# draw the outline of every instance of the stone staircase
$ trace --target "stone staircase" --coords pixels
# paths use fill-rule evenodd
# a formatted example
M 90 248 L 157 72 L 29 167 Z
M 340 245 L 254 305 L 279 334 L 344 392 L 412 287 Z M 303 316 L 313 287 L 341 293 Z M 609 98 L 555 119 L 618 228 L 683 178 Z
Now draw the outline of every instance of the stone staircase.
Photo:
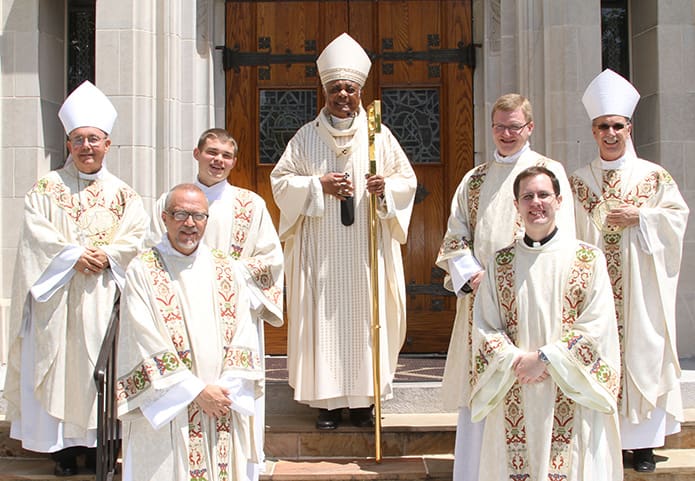
M 374 459 L 374 433 L 372 429 L 356 428 L 346 423 L 334 431 L 318 432 L 314 427 L 315 411 L 293 402 L 290 388 L 284 382 L 270 382 L 268 386 L 265 448 L 267 459 L 261 481 L 286 481 L 369 480 L 390 481 L 419 480 L 448 481 L 452 479 L 453 451 L 455 436 L 456 414 L 443 411 L 438 395 L 439 383 L 431 382 L 396 383 L 394 387 L 394 399 L 383 404 L 382 441 L 382 462 L 376 463 Z M 624 481 L 695 481 L 695 359 L 684 365 L 683 391 L 687 418 L 681 433 L 668 438 L 666 446 L 657 451 L 657 469 L 655 473 L 641 474 L 629 469 L 625 470 Z M 60 479 L 52 476 L 53 463 L 46 457 L 22 450 L 17 442 L 9 438 L 9 423 L 0 419 L 0 481 L 34 480 L 39 481 Z M 80 475 L 64 479 L 94 481 L 94 475 Z

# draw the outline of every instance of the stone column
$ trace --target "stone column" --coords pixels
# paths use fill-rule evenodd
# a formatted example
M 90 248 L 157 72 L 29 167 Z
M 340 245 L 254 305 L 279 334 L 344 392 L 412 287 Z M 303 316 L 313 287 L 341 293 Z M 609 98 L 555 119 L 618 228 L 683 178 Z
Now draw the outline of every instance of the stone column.
M 112 99 L 120 115 L 113 134 L 114 145 L 109 155 L 109 169 L 132 185 L 149 204 L 176 183 L 193 180 L 196 170 L 192 152 L 200 132 L 215 125 L 215 71 L 222 68 L 214 62 L 221 54 L 214 50 L 214 9 L 219 0 L 164 0 L 143 2 L 132 0 L 98 0 L 97 5 L 97 56 L 96 79 L 99 85 Z
M 4 0 L 0 9 L 2 27 L 2 75 L 0 81 L 0 110 L 2 117 L 0 129 L 0 223 L 2 230 L 0 241 L 0 365 L 7 361 L 7 334 L 13 270 L 19 231 L 22 220 L 24 195 L 39 177 L 62 164 L 65 158 L 64 133 L 57 114 L 65 92 L 65 2 L 60 0 Z
M 695 13 L 692 2 L 647 0 L 630 2 L 631 20 L 632 82 L 641 94 L 641 99 L 635 112 L 633 132 L 636 150 L 639 156 L 664 166 L 675 179 L 692 212 L 695 208 L 695 136 L 693 132 L 695 124 L 695 59 L 693 53 L 695 49 Z M 695 299 L 691 294 L 695 288 L 695 229 L 690 228 L 686 234 L 677 300 L 678 348 L 681 357 L 695 357 Z
M 601 68 L 600 1 L 596 0 L 578 2 L 571 0 L 474 0 L 474 19 L 481 19 L 474 27 L 475 42 L 483 45 L 479 52 L 474 85 L 476 109 L 475 113 L 478 162 L 491 156 L 494 146 L 489 127 L 491 108 L 497 98 L 504 93 L 517 92 L 528 97 L 533 105 L 535 129 L 531 139 L 532 148 L 563 163 L 570 172 L 581 164 L 593 142 L 585 113 L 580 101 L 582 92 L 591 79 Z

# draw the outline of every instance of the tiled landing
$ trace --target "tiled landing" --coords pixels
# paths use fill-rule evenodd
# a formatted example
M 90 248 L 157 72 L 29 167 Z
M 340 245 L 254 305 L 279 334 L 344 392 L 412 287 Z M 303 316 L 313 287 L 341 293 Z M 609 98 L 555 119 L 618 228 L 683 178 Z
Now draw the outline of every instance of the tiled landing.
M 425 457 L 390 458 L 384 457 L 379 464 L 373 459 L 357 459 L 353 460 L 335 459 L 324 459 L 320 461 L 288 461 L 268 462 L 268 472 L 260 477 L 262 481 L 310 481 L 375 480 L 386 481 L 415 480 L 450 481 L 452 478 L 453 456 Z

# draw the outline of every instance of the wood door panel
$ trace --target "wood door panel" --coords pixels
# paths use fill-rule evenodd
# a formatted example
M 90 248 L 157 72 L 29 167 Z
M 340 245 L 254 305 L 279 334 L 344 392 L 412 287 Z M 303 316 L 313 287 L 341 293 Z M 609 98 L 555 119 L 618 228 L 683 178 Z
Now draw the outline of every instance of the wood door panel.
M 444 353 L 447 351 L 451 335 L 454 317 L 456 313 L 455 308 L 438 311 L 424 310 L 408 310 L 408 326 L 405 342 L 401 352 L 420 353 Z
M 461 178 L 473 165 L 473 134 L 472 69 L 453 63 L 437 63 L 419 60 L 384 60 L 382 55 L 392 52 L 425 52 L 438 49 L 453 49 L 471 42 L 471 0 L 295 1 L 242 1 L 226 2 L 226 46 L 245 52 L 317 56 L 334 37 L 347 30 L 373 57 L 373 65 L 362 95 L 363 105 L 368 105 L 374 98 L 384 98 L 384 89 L 427 89 L 436 91 L 439 99 L 439 160 L 413 163 L 419 184 L 418 199 L 414 207 L 407 244 L 402 247 L 406 283 L 410 286 L 407 301 L 408 332 L 404 352 L 446 352 L 455 314 L 455 297 L 422 292 L 442 282 L 442 273 L 434 264 L 445 230 L 452 196 Z M 260 162 L 260 93 L 264 90 L 295 90 L 308 89 L 315 92 L 317 111 L 325 104 L 317 71 L 312 73 L 313 62 L 246 66 L 227 70 L 226 95 L 226 125 L 239 143 L 239 160 L 229 179 L 234 184 L 254 190 L 263 197 L 277 226 L 280 213 L 273 200 L 269 177 L 273 164 Z M 266 349 L 268 353 L 281 354 L 286 352 L 287 325 L 279 329 L 266 329 Z M 409 145 L 417 155 L 419 146 Z M 394 129 L 386 116 L 384 122 Z
M 392 39 L 392 48 L 386 49 L 380 40 L 378 47 L 381 53 L 391 52 L 426 51 L 433 46 L 428 45 L 428 36 L 441 34 L 441 2 L 433 1 L 395 1 L 391 2 L 379 2 L 379 39 Z M 393 74 L 383 75 L 382 82 L 391 79 L 400 83 L 426 82 L 431 81 L 428 72 L 429 66 L 427 62 L 417 62 L 396 61 L 390 62 L 393 66 Z

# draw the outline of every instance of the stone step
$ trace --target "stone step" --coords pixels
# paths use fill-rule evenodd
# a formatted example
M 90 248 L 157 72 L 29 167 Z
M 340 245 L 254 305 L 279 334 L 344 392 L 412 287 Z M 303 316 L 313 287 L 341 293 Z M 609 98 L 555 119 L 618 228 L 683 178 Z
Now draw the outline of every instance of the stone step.
M 285 460 L 267 463 L 266 473 L 261 476 L 261 481 L 324 481 L 347 480 L 353 481 L 372 480 L 386 481 L 423 480 L 452 481 L 453 458 L 450 454 L 441 456 L 423 456 L 392 458 L 384 457 L 381 463 L 376 463 L 374 459 L 353 459 Z M 629 468 L 624 470 L 624 481 L 693 481 L 695 477 L 695 449 L 687 449 L 673 450 L 656 450 L 657 467 L 655 472 L 646 474 L 636 472 Z
M 293 416 L 267 416 L 265 451 L 267 458 L 298 460 L 329 458 L 339 456 L 346 458 L 366 458 L 375 456 L 375 432 L 373 428 L 358 428 L 346 423 L 331 431 L 320 431 L 315 428 L 315 414 L 309 415 Z M 456 414 L 445 413 L 441 414 L 398 414 L 386 413 L 382 415 L 381 448 L 383 457 L 403 457 L 431 455 L 453 455 L 457 419 Z
M 695 408 L 687 408 L 684 411 L 685 422 L 681 424 L 681 432 L 668 436 L 667 436 L 664 448 L 673 450 L 680 449 L 695 449 Z
M 693 481 L 695 478 L 695 449 L 663 449 L 655 450 L 655 458 L 657 462 L 655 472 L 651 473 L 639 473 L 630 468 L 624 469 L 624 481 Z
M 452 480 L 453 452 L 456 419 L 454 414 L 428 414 L 413 415 L 384 414 L 382 430 L 382 463 L 376 463 L 374 459 L 374 430 L 341 425 L 337 430 L 317 432 L 313 426 L 314 416 L 267 416 L 266 450 L 267 459 L 265 473 L 261 475 L 261 481 L 281 481 L 378 480 L 382 481 L 411 480 Z M 679 439 L 670 436 L 667 448 L 657 450 L 657 473 L 647 475 L 638 473 L 630 469 L 625 470 L 624 481 L 692 481 L 695 477 L 695 447 L 691 443 L 695 433 L 695 410 L 689 409 L 687 413 L 688 420 Z M 53 464 L 51 460 L 24 452 L 22 456 L 0 457 L 0 481 L 42 480 L 57 480 L 52 474 Z M 82 474 L 68 479 L 84 481 L 94 481 L 94 475 Z M 689 445 L 689 447 L 673 448 L 672 444 Z M 334 453 L 341 453 L 342 457 L 336 458 Z
M 362 458 L 352 459 L 289 460 L 267 461 L 265 473 L 260 476 L 260 481 L 334 481 L 338 480 L 365 481 L 369 480 L 390 481 L 422 480 L 435 481 L 448 481 L 452 480 L 453 456 L 449 455 L 389 458 L 385 456 L 379 464 L 373 459 Z M 655 473 L 642 474 L 627 468 L 624 473 L 624 481 L 692 481 L 695 477 L 695 449 L 683 449 L 675 450 L 664 449 L 656 450 L 657 466 Z M 83 481 L 95 481 L 94 474 L 81 474 L 67 478 L 59 478 L 52 475 L 53 463 L 47 458 L 0 458 L 0 481 L 56 481 L 60 480 Z M 113 481 L 120 481 L 120 476 L 116 475 Z
M 260 481 L 329 481 L 344 480 L 357 481 L 366 480 L 393 481 L 421 480 L 436 481 L 451 481 L 453 469 L 453 456 L 425 456 L 392 458 L 384 457 L 379 464 L 373 459 L 327 459 L 312 461 L 291 461 L 285 460 L 267 463 L 266 473 L 260 476 Z
M 25 457 L 21 458 L 13 457 L 0 457 L 0 481 L 57 481 L 61 480 L 78 481 L 96 481 L 96 476 L 92 473 L 79 473 L 78 475 L 67 477 L 58 477 L 53 474 L 54 465 L 53 461 L 46 457 L 40 458 L 35 458 Z M 113 477 L 113 481 L 120 481 L 121 476 L 118 474 Z
M 393 398 L 382 403 L 382 412 L 395 414 L 434 413 L 442 413 L 451 412 L 443 408 L 441 397 L 441 382 L 399 382 L 393 384 Z M 316 412 L 316 410 L 295 401 L 292 388 L 285 382 L 267 382 L 266 387 L 266 415 L 290 415 L 295 416 L 308 415 Z

